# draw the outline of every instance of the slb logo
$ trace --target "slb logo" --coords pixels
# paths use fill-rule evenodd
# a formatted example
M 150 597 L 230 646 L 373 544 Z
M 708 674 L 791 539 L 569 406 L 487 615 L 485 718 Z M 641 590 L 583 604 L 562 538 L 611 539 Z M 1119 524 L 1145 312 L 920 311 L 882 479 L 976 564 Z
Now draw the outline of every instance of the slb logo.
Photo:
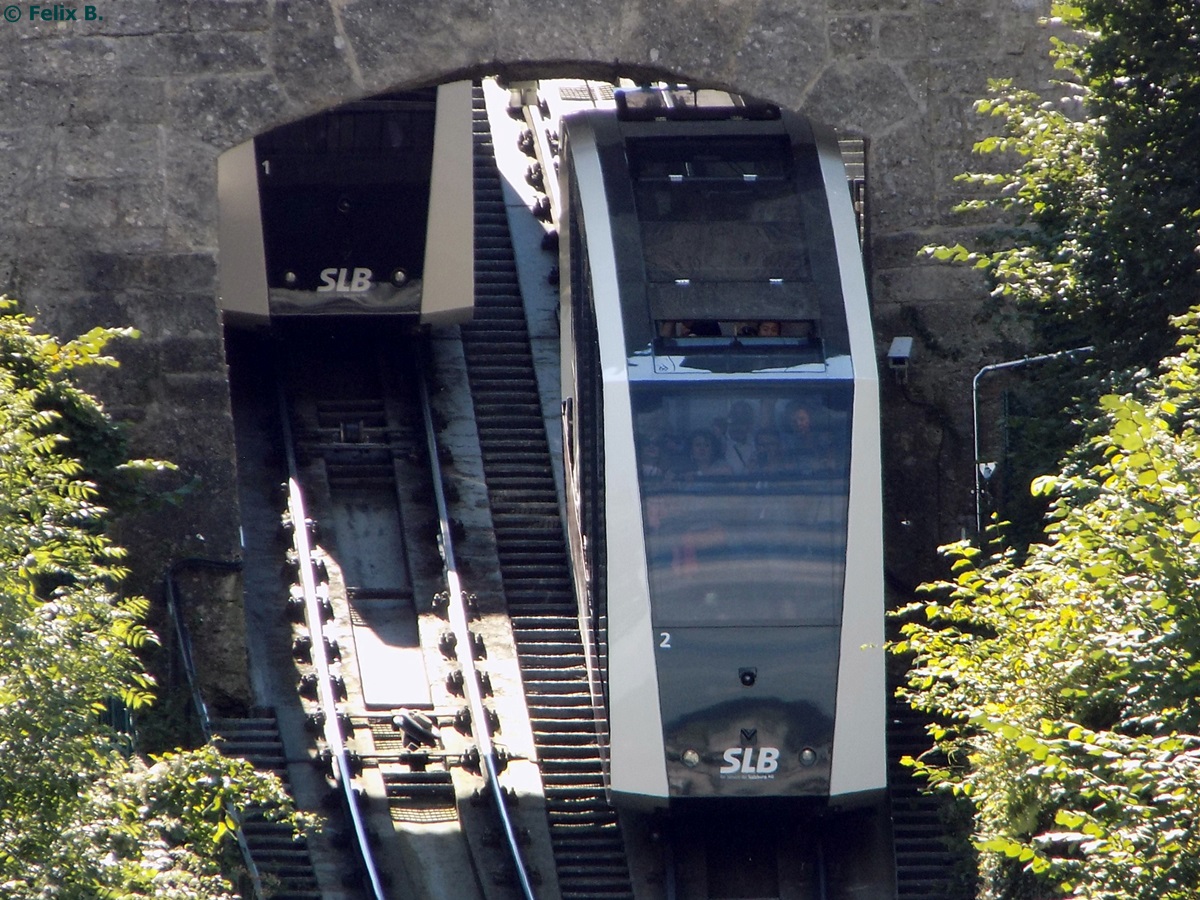
M 775 773 L 778 768 L 778 759 L 780 752 L 777 748 L 770 747 L 754 748 L 735 748 L 728 748 L 723 755 L 725 764 L 720 770 L 720 774 L 724 775 L 741 774 L 750 774 L 767 775 Z
M 372 286 L 372 270 L 367 268 L 356 268 L 352 270 L 345 268 L 327 268 L 320 271 L 321 284 L 316 288 L 318 292 L 358 293 L 368 291 Z

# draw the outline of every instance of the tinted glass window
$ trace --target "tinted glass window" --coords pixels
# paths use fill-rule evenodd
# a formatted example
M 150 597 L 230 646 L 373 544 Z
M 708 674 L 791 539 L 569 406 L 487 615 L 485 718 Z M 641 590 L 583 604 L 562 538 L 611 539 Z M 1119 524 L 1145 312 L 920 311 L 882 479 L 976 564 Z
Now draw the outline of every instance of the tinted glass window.
M 851 382 L 792 381 L 786 384 L 665 387 L 656 384 L 634 386 L 635 433 L 654 623 L 658 625 L 835 624 L 839 618 L 844 577 L 849 478 Z
M 836 252 L 819 158 L 814 145 L 793 145 L 786 134 L 750 136 L 661 137 L 629 140 L 626 148 L 639 227 L 646 294 L 653 322 L 684 320 L 688 317 L 808 321 L 828 357 L 847 353 L 846 322 Z
M 701 144 L 673 139 L 639 143 L 631 161 L 646 262 L 647 279 L 652 282 L 691 278 L 702 281 L 748 281 L 778 278 L 809 281 L 811 274 L 800 205 L 791 171 L 791 154 L 786 140 L 709 140 Z

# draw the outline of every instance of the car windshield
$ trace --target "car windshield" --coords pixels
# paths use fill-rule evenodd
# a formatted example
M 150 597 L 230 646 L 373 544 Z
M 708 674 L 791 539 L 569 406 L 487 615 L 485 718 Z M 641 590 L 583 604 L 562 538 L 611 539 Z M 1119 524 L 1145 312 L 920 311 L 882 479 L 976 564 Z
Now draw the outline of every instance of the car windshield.
M 654 625 L 832 624 L 840 615 L 844 574 L 849 486 L 851 381 L 800 380 L 778 384 L 724 384 L 716 387 L 637 385 L 634 392 L 635 435 Z

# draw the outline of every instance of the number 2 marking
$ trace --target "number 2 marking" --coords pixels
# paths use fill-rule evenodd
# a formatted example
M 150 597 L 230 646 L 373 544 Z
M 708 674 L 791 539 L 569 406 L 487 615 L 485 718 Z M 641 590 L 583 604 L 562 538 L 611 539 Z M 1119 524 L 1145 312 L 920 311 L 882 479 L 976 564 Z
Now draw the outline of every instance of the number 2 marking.
M 660 632 L 660 640 L 659 647 L 665 649 L 671 649 L 671 633 L 663 631 L 665 632 Z

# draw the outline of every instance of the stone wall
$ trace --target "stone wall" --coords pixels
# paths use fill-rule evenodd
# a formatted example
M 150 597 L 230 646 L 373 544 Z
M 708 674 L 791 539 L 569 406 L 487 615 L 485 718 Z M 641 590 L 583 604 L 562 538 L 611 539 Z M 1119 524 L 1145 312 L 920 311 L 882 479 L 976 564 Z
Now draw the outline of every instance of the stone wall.
M 234 456 L 220 324 L 216 306 L 216 158 L 222 151 L 280 123 L 371 93 L 480 75 L 651 74 L 726 86 L 796 108 L 870 141 L 871 258 L 879 347 L 899 333 L 917 336 L 917 351 L 908 385 L 884 381 L 889 537 L 894 574 L 907 581 L 928 573 L 932 548 L 972 519 L 969 378 L 980 365 L 1004 357 L 1008 327 L 987 307 L 979 282 L 965 273 L 918 260 L 918 247 L 970 226 L 947 212 L 959 193 L 952 177 L 970 166 L 969 147 L 988 125 L 971 112 L 990 76 L 1012 77 L 1035 87 L 1048 78 L 1047 34 L 1036 24 L 1050 0 L 498 0 L 329 0 L 96 0 L 90 5 L 6 6 L 0 24 L 0 200 L 0 288 L 22 299 L 49 329 L 65 333 L 100 324 L 135 325 L 144 337 L 120 349 L 125 366 L 97 386 L 113 412 L 131 423 L 137 452 L 171 458 L 200 483 L 182 506 L 153 511 L 127 527 L 143 585 L 151 585 L 171 559 L 191 555 L 230 558 L 238 554 Z

